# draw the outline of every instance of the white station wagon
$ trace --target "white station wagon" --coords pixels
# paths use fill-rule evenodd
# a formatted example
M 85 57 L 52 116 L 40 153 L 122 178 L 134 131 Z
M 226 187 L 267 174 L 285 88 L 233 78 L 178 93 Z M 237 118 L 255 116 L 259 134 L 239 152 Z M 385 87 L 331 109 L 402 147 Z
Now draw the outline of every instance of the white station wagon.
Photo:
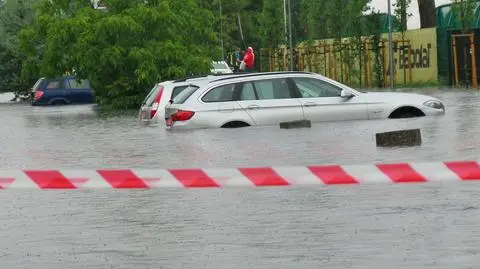
M 189 86 L 179 94 L 165 106 L 165 118 L 167 129 L 221 128 L 231 128 L 251 126 L 277 125 L 283 122 L 302 120 L 308 120 L 315 122 L 419 117 L 445 114 L 444 104 L 436 98 L 419 94 L 386 92 L 377 92 L 361 93 L 347 86 L 318 74 L 306 72 L 268 72 L 266 73 L 253 73 L 209 80 L 192 81 Z
M 139 117 L 141 125 L 155 125 L 159 123 L 164 123 L 165 116 L 164 114 L 165 110 L 164 109 L 170 100 L 174 98 L 184 90 L 192 83 L 195 83 L 200 80 L 218 79 L 220 77 L 234 76 L 234 74 L 219 74 L 215 75 L 201 76 L 195 77 L 191 77 L 170 81 L 165 81 L 155 84 L 144 100 L 139 111 Z

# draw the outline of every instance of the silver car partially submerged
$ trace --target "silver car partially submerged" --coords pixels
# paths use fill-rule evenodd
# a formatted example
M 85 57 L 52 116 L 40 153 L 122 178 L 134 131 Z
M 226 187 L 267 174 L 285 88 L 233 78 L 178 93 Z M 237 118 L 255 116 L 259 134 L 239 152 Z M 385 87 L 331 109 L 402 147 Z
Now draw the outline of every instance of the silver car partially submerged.
M 165 81 L 155 84 L 142 103 L 139 112 L 139 118 L 142 125 L 155 125 L 159 123 L 164 124 L 165 118 L 165 106 L 173 99 L 188 87 L 192 83 L 198 83 L 202 80 L 214 80 L 221 77 L 235 76 L 239 74 L 228 73 L 226 74 L 220 74 L 201 76 L 188 77 L 182 79 Z
M 205 80 L 191 81 L 184 90 L 165 106 L 165 124 L 168 129 L 222 128 L 269 125 L 277 125 L 283 122 L 302 120 L 308 120 L 314 122 L 418 117 L 445 114 L 444 104 L 437 98 L 418 94 L 378 92 L 361 93 L 347 86 L 318 74 L 306 72 L 269 72 L 267 73 L 255 73 Z

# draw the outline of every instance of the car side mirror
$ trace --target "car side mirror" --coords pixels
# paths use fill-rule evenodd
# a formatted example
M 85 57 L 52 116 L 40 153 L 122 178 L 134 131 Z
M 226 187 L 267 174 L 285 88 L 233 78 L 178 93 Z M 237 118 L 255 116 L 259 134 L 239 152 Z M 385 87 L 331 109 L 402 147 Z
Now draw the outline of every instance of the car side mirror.
M 354 97 L 354 94 L 349 91 L 344 89 L 344 90 L 341 91 L 341 93 L 340 97 L 343 98 L 348 99 Z

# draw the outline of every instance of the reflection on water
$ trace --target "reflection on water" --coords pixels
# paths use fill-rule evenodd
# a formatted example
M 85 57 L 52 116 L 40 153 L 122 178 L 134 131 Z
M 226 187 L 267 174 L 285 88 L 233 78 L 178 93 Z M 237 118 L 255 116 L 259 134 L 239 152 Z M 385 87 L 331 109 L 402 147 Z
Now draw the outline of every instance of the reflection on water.
M 406 268 L 418 269 L 429 268 L 449 269 L 454 268 L 477 268 L 480 239 L 477 217 L 479 212 L 478 184 L 463 183 L 447 185 L 370 185 L 351 187 L 327 188 L 316 187 L 308 188 L 234 189 L 182 191 L 177 189 L 145 191 L 46 192 L 6 191 L 0 197 L 3 208 L 0 212 L 0 244 L 2 268 L 76 269 L 91 268 L 161 268 L 216 269 L 231 268 L 248 269 L 333 268 L 337 269 Z
M 479 127 L 476 123 L 480 115 L 480 109 L 476 108 L 480 100 L 480 93 L 467 91 L 447 92 L 427 90 L 427 93 L 446 101 L 447 113 L 444 117 L 429 117 L 414 119 L 319 123 L 313 125 L 311 129 L 281 130 L 277 127 L 260 127 L 231 130 L 212 129 L 178 132 L 171 133 L 164 130 L 163 126 L 140 126 L 137 120 L 137 111 L 115 112 L 101 112 L 93 106 L 70 106 L 49 108 L 20 105 L 0 105 L 0 112 L 6 125 L 0 132 L 0 149 L 7 154 L 1 158 L 1 166 L 11 168 L 21 167 L 44 168 L 70 167 L 83 168 L 136 167 L 140 168 L 179 167 L 245 166 L 264 165 L 298 165 L 332 163 L 352 163 L 380 161 L 425 161 L 459 159 L 477 159 L 480 146 Z M 423 146 L 412 148 L 388 149 L 375 147 L 375 133 L 405 128 L 422 128 Z
M 250 269 L 331 268 L 337 269 L 408 268 L 468 269 L 478 267 L 480 243 L 477 215 L 480 207 L 479 184 L 466 182 L 461 184 L 391 185 L 371 185 L 335 188 L 216 189 L 188 191 L 176 189 L 143 191 L 113 191 L 37 192 L 30 190 L 9 190 L 0 194 L 0 267 L 12 269 L 83 269 L 126 268 Z M 447 114 L 443 117 L 408 120 L 363 121 L 314 124 L 311 129 L 281 130 L 276 127 L 264 127 L 227 130 L 212 129 L 173 133 L 166 132 L 162 127 L 141 127 L 136 118 L 136 111 L 104 113 L 87 106 L 40 108 L 18 105 L 0 105 L 0 113 L 4 124 L 0 130 L 0 163 L 3 168 L 127 168 L 228 167 L 237 166 L 346 163 L 369 163 L 373 161 L 420 161 L 480 159 L 479 94 L 475 92 L 454 92 L 428 91 L 446 102 Z M 422 129 L 423 145 L 412 148 L 375 148 L 374 132 L 417 127 Z

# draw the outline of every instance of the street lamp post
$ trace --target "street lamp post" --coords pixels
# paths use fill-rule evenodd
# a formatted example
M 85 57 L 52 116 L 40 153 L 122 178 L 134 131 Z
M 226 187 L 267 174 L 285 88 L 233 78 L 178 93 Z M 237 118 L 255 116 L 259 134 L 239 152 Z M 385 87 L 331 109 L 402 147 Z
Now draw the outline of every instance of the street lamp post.
M 288 0 L 289 16 L 289 27 L 290 51 L 290 71 L 293 71 L 293 58 L 294 60 L 293 54 L 293 50 L 292 33 L 292 15 L 291 0 Z
M 394 87 L 394 78 L 393 59 L 392 32 L 392 23 L 391 4 L 391 0 L 388 0 L 388 26 L 389 32 L 388 36 L 389 40 L 389 53 L 390 79 L 390 88 L 393 89 Z
M 285 38 L 285 45 L 287 49 L 288 46 L 289 48 L 290 58 L 290 62 L 289 67 L 290 71 L 293 71 L 293 51 L 292 30 L 292 16 L 291 11 L 292 13 L 291 4 L 291 0 L 284 0 L 284 28 L 285 34 L 284 32 Z M 287 25 L 287 9 L 288 11 L 288 28 Z
M 288 33 L 287 16 L 287 0 L 283 0 L 284 14 L 284 42 L 285 46 L 283 60 L 286 61 L 288 45 Z
M 222 5 L 221 0 L 219 1 L 220 17 L 220 28 L 221 34 L 220 32 L 221 38 L 221 53 L 222 61 L 226 60 L 225 59 L 224 54 L 224 47 L 223 32 L 223 28 Z
M 284 32 L 285 44 L 289 43 L 288 42 L 288 36 L 287 19 L 287 0 L 283 0 L 284 4 Z
M 284 0 L 284 26 L 285 46 L 285 54 L 284 59 L 286 59 L 286 54 L 288 49 L 290 55 L 290 59 L 289 70 L 293 72 L 293 58 L 292 37 L 291 6 L 291 1 L 289 0 Z M 288 14 L 288 19 L 287 18 L 287 12 Z

